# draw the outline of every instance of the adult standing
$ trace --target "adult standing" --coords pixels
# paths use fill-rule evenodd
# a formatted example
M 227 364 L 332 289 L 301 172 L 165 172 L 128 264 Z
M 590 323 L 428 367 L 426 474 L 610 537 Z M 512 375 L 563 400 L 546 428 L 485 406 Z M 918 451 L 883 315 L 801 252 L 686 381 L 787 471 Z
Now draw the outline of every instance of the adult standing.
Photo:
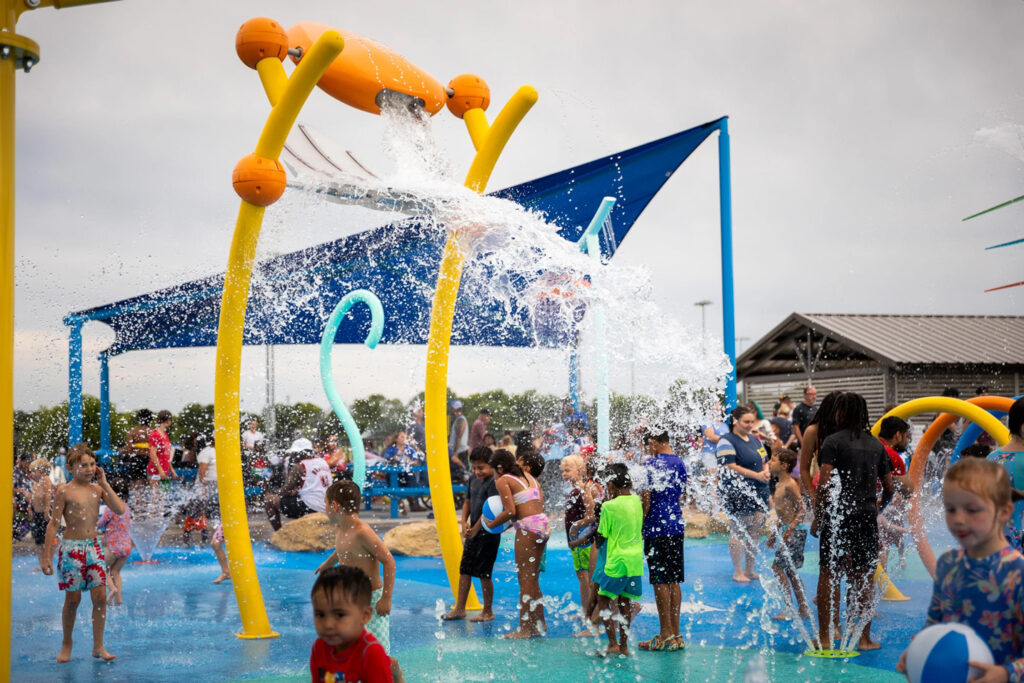
M 989 454 L 988 459 L 1001 463 L 1007 471 L 1013 488 L 1024 491 L 1024 398 L 1019 398 L 1012 404 L 1008 414 L 1008 426 L 1011 438 L 1007 444 Z M 1024 502 L 1019 501 L 1014 505 L 1014 509 L 1006 529 L 1008 539 L 1013 547 L 1020 551 L 1024 542 Z
M 815 405 L 817 396 L 817 391 L 815 387 L 810 385 L 804 388 L 802 402 L 795 407 L 792 412 L 792 417 L 793 431 L 797 438 L 798 442 L 803 443 L 805 431 L 810 424 L 816 413 Z
M 215 445 L 214 436 L 200 436 L 197 443 L 199 450 L 196 457 L 198 468 L 196 481 L 199 495 L 204 502 L 204 509 L 207 516 L 212 517 L 219 516 L 219 502 L 217 484 Z
M 815 477 L 818 471 L 818 462 L 817 458 L 820 447 L 826 438 L 836 431 L 835 422 L 835 405 L 842 392 L 834 391 L 826 395 L 811 421 L 805 430 L 799 454 L 799 471 L 802 495 L 807 496 L 808 500 L 813 499 L 816 482 Z
M 251 418 L 248 423 L 247 428 L 241 435 L 241 442 L 242 450 L 246 463 L 254 467 L 262 467 L 261 457 L 264 444 L 264 434 L 258 431 L 258 422 L 256 418 Z
M 469 428 L 468 421 L 463 414 L 463 403 L 459 400 L 453 400 L 450 405 L 453 416 L 449 440 L 450 468 L 452 484 L 464 484 L 466 480 L 466 471 L 469 448 Z
M 730 531 L 729 550 L 734 568 L 733 581 L 747 583 L 760 577 L 754 570 L 757 545 L 768 504 L 769 489 L 768 482 L 770 477 L 767 461 L 767 453 L 760 441 L 752 432 L 756 424 L 756 413 L 746 406 L 739 406 L 731 413 L 731 432 L 722 436 L 716 450 L 719 466 L 719 490 L 723 505 L 729 520 Z
M 132 493 L 147 482 L 147 467 L 149 463 L 149 435 L 152 430 L 153 414 L 151 410 L 143 408 L 136 412 L 136 425 L 130 429 L 126 435 L 122 453 L 126 467 L 126 473 Z
M 281 514 L 293 520 L 314 512 L 325 512 L 325 494 L 332 481 L 330 467 L 324 458 L 317 456 L 310 441 L 304 438 L 297 438 L 286 452 L 299 456 L 299 461 L 292 465 L 286 474 L 285 483 L 277 493 L 265 496 L 264 507 L 272 527 L 276 531 L 282 527 Z
M 167 410 L 160 410 L 156 417 L 156 427 L 150 432 L 148 440 L 149 449 L 149 460 L 146 471 L 151 483 L 155 480 L 178 479 L 178 475 L 172 464 L 173 448 L 168 435 L 168 431 L 173 421 L 172 413 Z
M 874 591 L 873 577 L 879 558 L 877 481 L 882 483 L 882 509 L 886 506 L 894 493 L 890 460 L 882 443 L 871 435 L 867 407 L 863 397 L 853 392 L 845 392 L 835 402 L 835 418 L 836 431 L 824 440 L 819 454 L 820 482 L 815 497 L 815 515 L 810 534 L 820 537 L 820 562 L 817 599 L 821 644 L 824 649 L 832 649 L 834 640 L 834 615 L 839 611 L 837 587 L 843 576 L 847 577 L 851 618 L 848 623 L 864 625 L 856 650 L 860 651 L 878 649 L 880 645 L 869 640 Z M 833 476 L 839 479 L 839 492 L 828 484 Z
M 680 583 L 684 581 L 684 546 L 685 526 L 681 502 L 687 479 L 687 471 L 681 458 L 672 451 L 668 432 L 644 435 L 644 442 L 650 457 L 645 463 L 647 487 L 642 493 L 644 516 L 643 528 L 644 550 L 654 591 L 660 626 L 659 634 L 649 640 L 638 643 L 641 650 L 677 650 L 685 647 L 679 631 L 679 622 L 681 606 L 681 592 Z
M 469 438 L 468 449 L 471 452 L 477 448 L 484 445 L 485 437 L 488 431 L 488 424 L 491 419 L 489 408 L 482 408 L 477 419 L 474 421 Z

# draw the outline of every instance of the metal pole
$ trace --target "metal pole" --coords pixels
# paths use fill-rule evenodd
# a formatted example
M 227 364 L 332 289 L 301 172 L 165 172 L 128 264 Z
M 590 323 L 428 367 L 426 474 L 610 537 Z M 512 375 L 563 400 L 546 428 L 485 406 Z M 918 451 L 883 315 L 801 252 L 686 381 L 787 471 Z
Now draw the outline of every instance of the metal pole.
M 100 364 L 100 450 L 106 452 L 110 452 L 110 408 L 109 385 L 109 356 L 105 353 L 101 353 L 98 357 Z
M 82 403 L 82 330 L 83 320 L 76 318 L 64 322 L 69 325 L 69 390 L 68 413 L 68 448 L 82 442 L 82 416 L 83 412 Z
M 569 362 L 569 394 L 573 407 L 574 411 L 579 409 L 579 373 L 580 371 L 578 354 L 575 345 L 570 353 Z
M 275 362 L 273 345 L 269 344 L 265 345 L 266 363 L 266 402 L 264 422 L 265 436 L 268 449 L 272 442 L 276 433 L 276 418 L 275 377 Z
M 726 410 L 730 410 L 737 405 L 734 282 L 732 250 L 731 172 L 730 161 L 730 142 L 728 130 L 728 117 L 724 117 L 719 124 L 720 206 L 722 278 L 723 330 L 724 352 L 728 357 L 732 367 L 726 378 L 725 396 Z

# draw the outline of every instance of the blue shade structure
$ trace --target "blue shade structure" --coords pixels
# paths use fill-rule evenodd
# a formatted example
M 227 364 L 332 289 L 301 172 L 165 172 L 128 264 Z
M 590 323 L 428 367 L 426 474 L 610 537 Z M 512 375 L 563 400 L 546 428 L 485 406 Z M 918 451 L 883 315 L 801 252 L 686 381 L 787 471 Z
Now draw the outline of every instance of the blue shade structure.
M 411 218 L 269 259 L 255 266 L 242 339 L 246 345 L 317 344 L 336 302 L 353 289 L 368 289 L 377 295 L 388 314 L 380 340 L 384 344 L 426 344 L 433 291 L 446 233 L 418 219 Z M 577 243 L 604 196 L 617 198 L 610 217 L 613 230 L 599 234 L 601 260 L 609 261 L 644 209 L 674 172 L 707 137 L 720 128 L 723 118 L 623 151 L 492 193 L 545 215 L 567 241 Z M 75 334 L 84 321 L 97 320 L 113 328 L 116 340 L 103 352 L 109 357 L 135 350 L 215 346 L 224 274 L 218 274 L 68 315 L 63 322 L 72 328 L 71 360 L 80 359 L 80 334 Z M 546 321 L 532 320 L 527 307 L 514 299 L 492 300 L 459 296 L 453 323 L 452 344 L 513 347 L 562 346 L 564 340 L 537 333 Z M 347 323 L 339 328 L 334 343 L 362 344 L 367 337 L 371 321 L 367 307 L 354 307 Z M 70 385 L 73 407 L 77 406 L 74 395 L 81 392 L 80 363 L 72 362 Z M 489 278 L 497 275 L 468 267 L 461 287 L 473 287 L 473 278 Z M 566 339 L 575 338 L 574 330 L 562 331 Z M 487 291 L 479 285 L 471 291 Z

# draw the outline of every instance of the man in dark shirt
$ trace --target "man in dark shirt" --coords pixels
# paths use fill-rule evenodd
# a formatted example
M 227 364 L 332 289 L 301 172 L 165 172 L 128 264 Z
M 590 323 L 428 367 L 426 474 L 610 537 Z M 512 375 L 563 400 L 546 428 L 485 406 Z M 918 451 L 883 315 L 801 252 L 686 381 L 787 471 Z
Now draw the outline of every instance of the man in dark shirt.
M 808 386 L 804 389 L 802 402 L 793 409 L 792 416 L 793 430 L 797 437 L 799 443 L 802 445 L 804 432 L 816 413 L 815 405 L 817 396 L 816 388 L 812 386 Z
M 870 640 L 870 619 L 873 609 L 873 574 L 878 561 L 878 534 L 877 517 L 879 510 L 875 482 L 882 481 L 882 508 L 893 496 L 892 465 L 884 446 L 868 432 L 868 412 L 863 396 L 847 391 L 837 399 L 835 411 L 837 431 L 825 439 L 819 454 L 820 479 L 815 502 L 815 518 L 811 531 L 816 537 L 820 529 L 820 570 L 817 590 L 821 644 L 825 649 L 833 648 L 833 613 L 838 610 L 838 586 L 844 574 L 848 580 L 851 606 L 864 628 L 856 649 L 860 651 L 878 649 L 880 645 Z M 833 478 L 838 479 L 839 490 L 836 496 Z

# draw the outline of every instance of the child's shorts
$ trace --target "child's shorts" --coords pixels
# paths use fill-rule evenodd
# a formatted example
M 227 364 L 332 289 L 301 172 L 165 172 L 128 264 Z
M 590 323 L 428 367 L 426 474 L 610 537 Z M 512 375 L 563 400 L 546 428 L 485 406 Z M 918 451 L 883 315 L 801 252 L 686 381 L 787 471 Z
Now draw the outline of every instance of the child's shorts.
M 655 536 L 644 538 L 644 550 L 649 569 L 650 580 L 651 584 L 665 584 L 680 583 L 685 580 L 684 565 L 684 534 L 673 535 Z
M 390 615 L 384 617 L 376 613 L 376 606 L 383 593 L 382 589 L 377 589 L 372 591 L 371 600 L 371 618 L 365 627 L 377 640 L 383 647 L 386 653 L 390 653 Z
M 802 567 L 804 563 L 804 550 L 807 534 L 807 529 L 795 529 L 790 540 L 784 547 L 777 548 L 774 561 L 772 565 L 773 569 L 779 569 L 784 572 L 789 571 L 794 571 Z
M 58 555 L 59 589 L 67 591 L 80 591 L 107 585 L 105 558 L 98 538 L 78 540 L 63 539 L 59 549 Z
M 481 529 L 473 536 L 466 539 L 460 564 L 460 574 L 480 578 L 491 578 L 493 569 L 501 543 L 501 535 L 489 533 Z
M 37 512 L 32 512 L 31 530 L 34 543 L 41 546 L 45 543 L 46 531 L 48 523 L 45 513 Z
M 602 573 L 598 594 L 606 597 L 613 598 L 626 597 L 635 600 L 641 600 L 641 576 L 611 577 Z
M 573 562 L 574 571 L 578 572 L 590 569 L 590 545 L 588 545 L 569 549 L 570 550 Z

